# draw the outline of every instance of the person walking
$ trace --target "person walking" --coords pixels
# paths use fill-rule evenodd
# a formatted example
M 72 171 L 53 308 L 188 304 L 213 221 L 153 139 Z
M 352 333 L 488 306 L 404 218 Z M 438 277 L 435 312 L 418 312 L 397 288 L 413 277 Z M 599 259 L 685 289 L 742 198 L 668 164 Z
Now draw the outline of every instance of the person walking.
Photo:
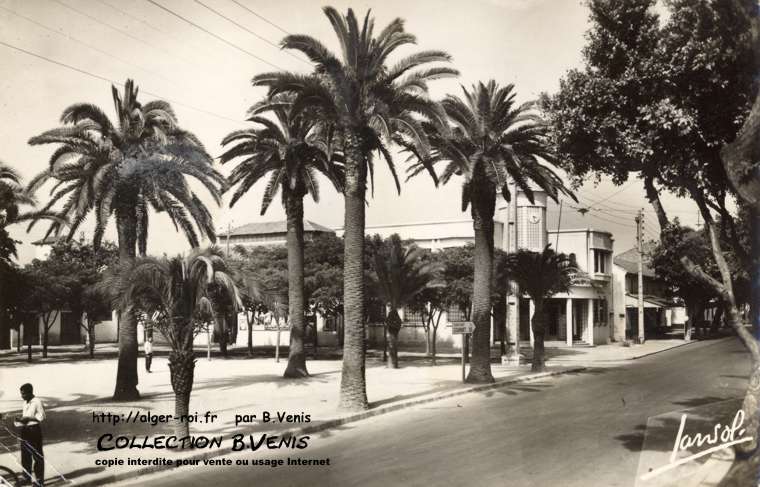
M 147 373 L 151 373 L 151 365 L 153 353 L 152 348 L 152 337 L 148 336 L 144 342 L 145 366 Z
M 46 417 L 42 401 L 34 395 L 32 384 L 26 383 L 19 387 L 23 401 L 22 408 L 22 414 L 15 419 L 16 425 L 20 430 L 20 445 L 22 466 L 25 474 L 33 484 L 40 487 L 44 487 L 44 463 L 42 430 L 41 426 Z M 32 471 L 35 475 L 32 481 Z

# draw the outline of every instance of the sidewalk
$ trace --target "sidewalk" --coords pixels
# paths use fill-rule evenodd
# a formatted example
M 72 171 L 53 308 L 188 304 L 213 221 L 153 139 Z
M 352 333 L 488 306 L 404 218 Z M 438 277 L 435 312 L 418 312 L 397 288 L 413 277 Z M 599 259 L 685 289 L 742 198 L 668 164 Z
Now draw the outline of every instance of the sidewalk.
M 699 342 L 699 340 L 686 341 L 681 339 L 654 339 L 646 341 L 643 345 L 632 345 L 625 347 L 620 343 L 613 343 L 606 345 L 566 347 L 563 342 L 545 342 L 547 363 L 571 363 L 592 364 L 602 362 L 621 362 L 632 360 L 680 346 Z M 96 344 L 95 359 L 90 359 L 82 345 L 50 346 L 47 359 L 41 359 L 41 347 L 37 346 L 33 347 L 33 363 L 46 363 L 56 361 L 83 360 L 99 360 L 105 358 L 115 358 L 118 354 L 118 346 L 114 343 Z M 19 353 L 14 350 L 0 350 L 0 365 L 26 363 L 26 348 Z M 340 359 L 340 351 L 330 347 L 319 348 L 319 359 Z M 273 357 L 274 347 L 255 347 L 255 357 Z M 234 346 L 229 348 L 230 355 L 237 359 L 247 355 L 246 347 Z M 460 352 L 438 352 L 437 357 L 444 359 L 460 360 Z M 525 359 L 530 360 L 532 353 L 529 342 L 522 342 L 520 351 Z M 402 350 L 398 353 L 402 356 L 421 358 L 425 357 L 425 352 L 408 351 Z M 154 345 L 154 354 L 158 356 L 169 354 L 169 347 L 165 345 Z M 382 352 L 378 350 L 367 350 L 368 356 L 379 357 Z M 219 358 L 219 350 L 216 346 L 212 351 L 212 357 Z M 283 358 L 287 356 L 287 346 L 283 346 L 280 353 Z M 203 356 L 205 349 L 196 349 L 196 354 Z M 498 355 L 495 347 L 492 351 L 493 358 Z
M 556 345 L 551 342 L 546 342 L 546 361 L 547 365 L 560 364 L 574 364 L 591 365 L 618 364 L 637 359 L 668 350 L 693 343 L 699 343 L 699 340 L 686 341 L 681 339 L 658 339 L 646 341 L 643 345 L 632 344 L 626 347 L 619 343 L 613 343 L 605 345 L 568 347 Z M 521 354 L 529 361 L 532 357 L 532 351 L 527 343 L 521 350 Z
M 127 403 L 112 402 L 111 398 L 117 363 L 115 359 L 77 360 L 53 360 L 48 363 L 4 363 L 0 372 L 0 412 L 7 413 L 19 409 L 18 385 L 30 381 L 46 406 L 48 417 L 44 430 L 46 458 L 68 478 L 79 484 L 99 485 L 161 468 L 153 466 L 98 466 L 95 460 L 126 458 L 185 458 L 226 454 L 232 443 L 232 434 L 254 434 L 257 440 L 262 433 L 298 432 L 303 427 L 312 432 L 409 406 L 475 390 L 484 390 L 526 380 L 536 380 L 559 373 L 581 371 L 582 367 L 563 366 L 551 367 L 548 373 L 531 374 L 528 367 L 492 366 L 497 383 L 475 386 L 461 383 L 461 369 L 457 360 L 442 358 L 437 366 L 431 366 L 428 360 L 407 356 L 402 358 L 400 370 L 387 369 L 376 359 L 368 360 L 366 375 L 370 411 L 357 414 L 336 412 L 342 362 L 335 360 L 309 361 L 308 366 L 312 375 L 309 379 L 285 380 L 281 376 L 287 361 L 276 363 L 273 359 L 215 358 L 208 362 L 205 357 L 198 357 L 189 413 L 197 412 L 202 417 L 208 411 L 219 416 L 213 423 L 191 423 L 191 435 L 224 436 L 222 448 L 185 451 L 144 449 L 96 451 L 97 439 L 105 433 L 140 437 L 172 434 L 171 424 L 123 423 L 112 425 L 94 421 L 93 413 L 136 414 L 174 414 L 174 397 L 170 384 L 166 357 L 154 358 L 153 373 L 147 374 L 140 368 L 140 400 Z M 260 421 L 263 411 L 311 415 L 308 423 L 264 423 Z M 235 414 L 256 414 L 258 420 L 247 424 L 235 424 Z M 7 454 L 0 456 L 0 464 L 18 469 Z M 48 465 L 46 477 L 52 479 L 54 472 Z

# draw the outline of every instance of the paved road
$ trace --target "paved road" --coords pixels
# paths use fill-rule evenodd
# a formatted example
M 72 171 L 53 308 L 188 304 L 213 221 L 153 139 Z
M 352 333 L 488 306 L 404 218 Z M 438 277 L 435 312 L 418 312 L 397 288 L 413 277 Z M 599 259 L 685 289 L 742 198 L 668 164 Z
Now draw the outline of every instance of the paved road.
M 237 458 L 330 458 L 330 467 L 185 467 L 172 473 L 140 478 L 122 485 L 208 486 L 383 486 L 633 486 L 647 417 L 743 395 L 750 359 L 735 339 L 694 344 L 638 360 L 623 367 L 611 367 L 499 389 L 486 393 L 474 393 L 385 415 L 315 435 L 306 450 L 264 455 L 249 452 Z

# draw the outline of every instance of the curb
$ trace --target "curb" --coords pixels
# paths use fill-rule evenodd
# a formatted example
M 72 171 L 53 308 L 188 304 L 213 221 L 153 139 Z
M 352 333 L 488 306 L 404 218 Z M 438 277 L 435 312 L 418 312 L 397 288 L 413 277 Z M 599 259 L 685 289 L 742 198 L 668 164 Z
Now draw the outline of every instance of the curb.
M 462 395 L 473 392 L 486 391 L 518 383 L 530 382 L 548 377 L 583 371 L 587 368 L 583 366 L 572 366 L 562 370 L 542 372 L 532 375 L 527 375 L 488 384 L 481 384 L 439 393 L 431 393 L 425 396 L 355 413 L 349 413 L 345 416 L 326 420 L 319 424 L 311 426 L 301 427 L 276 432 L 278 436 L 286 437 L 301 434 L 315 433 L 343 425 L 386 414 L 418 405 Z M 72 484 L 82 487 L 92 487 L 121 481 L 140 476 L 185 467 L 174 465 L 170 466 L 156 465 L 150 465 L 118 473 L 103 476 L 82 482 L 72 481 Z M 171 460 L 196 460 L 200 461 L 239 452 L 232 451 L 231 446 L 210 451 L 187 455 L 179 455 Z
M 636 360 L 645 357 L 668 351 L 685 346 L 696 343 L 703 343 L 699 340 L 693 339 L 692 340 L 670 347 L 666 349 L 659 350 L 641 355 L 633 357 L 629 360 Z M 717 343 L 725 338 L 715 340 Z M 728 338 L 730 337 L 725 337 Z
M 566 360 L 549 358 L 545 361 L 549 364 L 583 364 L 589 366 L 595 363 L 603 364 L 622 363 L 629 362 L 653 355 L 665 352 L 696 343 L 704 343 L 699 340 L 692 340 L 690 341 L 674 345 L 670 347 L 623 359 L 585 360 Z M 720 341 L 731 337 L 725 337 L 713 341 L 717 343 Z

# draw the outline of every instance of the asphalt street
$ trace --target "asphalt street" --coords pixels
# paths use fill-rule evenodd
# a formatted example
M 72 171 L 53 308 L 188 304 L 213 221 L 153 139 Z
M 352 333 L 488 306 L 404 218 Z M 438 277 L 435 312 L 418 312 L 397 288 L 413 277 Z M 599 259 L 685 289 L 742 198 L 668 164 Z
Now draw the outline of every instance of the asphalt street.
M 463 486 L 634 486 L 647 418 L 681 409 L 743 396 L 749 370 L 749 357 L 735 338 L 693 344 L 612 367 L 592 368 L 586 371 L 444 400 L 361 421 L 313 435 L 306 450 L 247 452 L 226 457 L 233 459 L 330 459 L 330 466 L 264 466 L 190 467 L 139 478 L 121 485 L 224 487 L 243 486 Z

